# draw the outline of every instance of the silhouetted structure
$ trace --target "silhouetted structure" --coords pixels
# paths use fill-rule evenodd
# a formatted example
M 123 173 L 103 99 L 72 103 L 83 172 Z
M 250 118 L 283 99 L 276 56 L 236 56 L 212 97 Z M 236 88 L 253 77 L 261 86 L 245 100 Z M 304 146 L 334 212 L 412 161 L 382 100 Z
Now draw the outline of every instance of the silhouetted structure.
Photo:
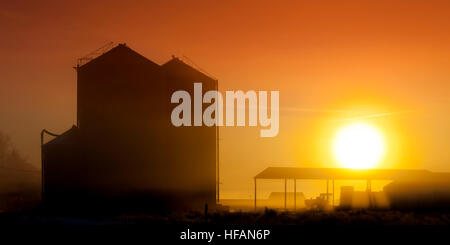
M 381 191 L 377 192 L 369 191 L 371 192 L 365 191 L 355 191 L 353 186 L 342 186 L 341 188 L 340 203 L 339 207 L 343 209 L 356 208 L 366 208 L 370 207 L 375 208 L 389 208 L 389 202 L 385 192 Z
M 265 206 L 273 208 L 284 208 L 285 206 L 285 194 L 288 201 L 286 207 L 287 209 L 304 208 L 305 206 L 305 198 L 303 192 L 296 192 L 294 197 L 294 192 L 286 192 L 288 193 L 280 192 L 271 192 L 267 200 L 257 200 L 260 202 L 260 206 L 265 207 Z M 294 198 L 295 200 L 295 206 L 294 203 Z
M 170 119 L 171 111 L 177 105 L 169 103 L 173 91 L 184 90 L 193 94 L 193 82 L 202 82 L 204 91 L 217 89 L 218 82 L 175 57 L 163 65 L 159 65 L 142 56 L 122 43 L 100 56 L 76 68 L 77 72 L 77 125 L 68 131 L 43 145 L 42 153 L 43 169 L 43 199 L 48 203 L 87 205 L 106 200 L 110 203 L 112 198 L 123 206 L 170 209 L 177 208 L 203 208 L 207 202 L 211 208 L 215 205 L 216 177 L 216 158 L 217 146 L 216 127 L 173 127 Z
M 338 205 L 342 208 L 351 208 L 352 206 L 353 201 L 354 187 L 352 186 L 342 186 L 341 188 L 340 205 Z
M 450 210 L 450 175 L 448 175 L 446 179 L 427 180 L 423 181 L 419 180 L 401 181 L 395 181 L 384 187 L 384 191 L 389 198 L 391 208 L 406 210 L 431 210 L 435 211 L 440 210 Z

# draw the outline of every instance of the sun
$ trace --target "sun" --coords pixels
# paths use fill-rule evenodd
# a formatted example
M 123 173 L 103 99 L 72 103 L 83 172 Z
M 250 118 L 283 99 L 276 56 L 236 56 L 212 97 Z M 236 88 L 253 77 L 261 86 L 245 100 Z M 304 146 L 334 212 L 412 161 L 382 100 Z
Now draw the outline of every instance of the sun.
M 344 127 L 338 131 L 333 145 L 334 155 L 341 166 L 345 168 L 362 169 L 369 169 L 375 167 L 383 155 L 384 151 L 384 141 L 381 133 L 375 128 L 367 124 L 360 123 L 356 123 Z

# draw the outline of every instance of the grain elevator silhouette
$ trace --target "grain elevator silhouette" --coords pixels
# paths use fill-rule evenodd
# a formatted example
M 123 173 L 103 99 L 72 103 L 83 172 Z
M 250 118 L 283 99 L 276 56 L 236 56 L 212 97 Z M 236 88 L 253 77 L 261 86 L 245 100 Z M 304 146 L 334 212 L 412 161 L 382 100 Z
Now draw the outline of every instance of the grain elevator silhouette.
M 217 128 L 204 126 L 190 127 L 174 127 L 170 121 L 172 109 L 177 105 L 170 102 L 171 94 L 178 90 L 184 90 L 193 95 L 194 82 L 203 83 L 203 91 L 217 90 L 218 81 L 175 57 L 163 65 L 158 65 L 134 51 L 124 44 L 119 44 L 97 57 L 76 67 L 77 75 L 77 123 L 71 129 L 47 142 L 42 142 L 43 200 L 50 205 L 86 207 L 108 203 L 107 207 L 140 207 L 160 209 L 191 209 L 202 208 L 207 204 L 211 207 L 215 205 L 216 193 L 216 169 L 218 162 L 217 152 L 218 146 Z

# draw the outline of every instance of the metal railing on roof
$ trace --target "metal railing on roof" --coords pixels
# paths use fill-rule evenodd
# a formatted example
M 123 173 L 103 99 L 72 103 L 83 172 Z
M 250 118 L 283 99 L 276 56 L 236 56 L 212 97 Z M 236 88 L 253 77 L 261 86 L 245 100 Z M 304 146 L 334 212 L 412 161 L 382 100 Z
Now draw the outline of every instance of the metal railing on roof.
M 99 48 L 82 57 L 78 59 L 77 60 L 77 67 L 79 67 L 100 56 L 112 49 L 115 45 L 115 43 L 111 41 Z

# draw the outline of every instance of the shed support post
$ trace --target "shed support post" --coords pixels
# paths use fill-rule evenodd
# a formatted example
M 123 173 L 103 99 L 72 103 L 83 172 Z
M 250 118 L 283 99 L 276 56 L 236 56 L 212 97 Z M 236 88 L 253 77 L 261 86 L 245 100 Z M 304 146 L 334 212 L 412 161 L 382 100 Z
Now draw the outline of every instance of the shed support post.
M 335 203 L 335 189 L 334 178 L 332 181 L 332 188 L 333 192 L 332 196 L 333 194 L 332 199 L 332 207 L 334 207 Z
M 294 177 L 294 212 L 296 209 L 296 180 Z
M 329 204 L 329 179 L 327 179 L 326 195 L 327 204 Z
M 371 186 L 371 181 L 369 178 L 367 181 L 367 190 L 369 203 L 369 207 L 372 208 L 372 201 Z
M 284 195 L 285 193 L 285 201 L 284 204 L 286 210 L 287 208 L 287 180 L 285 177 L 284 193 L 285 191 Z
M 257 179 L 255 176 L 254 181 L 254 206 L 256 212 L 257 204 Z

